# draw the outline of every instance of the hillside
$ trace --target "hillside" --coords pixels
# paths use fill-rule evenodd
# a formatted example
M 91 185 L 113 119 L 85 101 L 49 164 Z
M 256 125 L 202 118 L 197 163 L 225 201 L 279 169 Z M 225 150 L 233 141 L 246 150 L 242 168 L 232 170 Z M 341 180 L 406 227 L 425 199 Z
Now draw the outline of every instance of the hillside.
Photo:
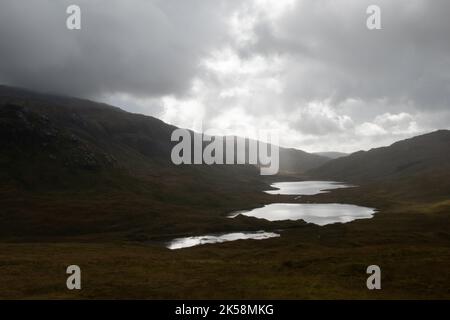
M 384 182 L 384 189 L 394 185 L 401 186 L 409 190 L 416 186 L 422 185 L 421 193 L 432 190 L 437 194 L 450 193 L 448 178 L 450 170 L 450 130 L 440 130 L 433 132 L 397 142 L 389 146 L 354 153 L 346 157 L 333 160 L 308 172 L 309 176 L 316 179 L 326 179 L 355 182 L 359 184 L 378 183 Z
M 346 299 L 351 298 L 448 298 L 449 232 L 450 180 L 448 164 L 448 131 L 442 131 L 400 142 L 388 147 L 359 153 L 325 163 L 320 169 L 308 172 L 318 178 L 359 181 L 360 188 L 346 188 L 294 199 L 290 196 L 275 196 L 260 192 L 268 186 L 254 166 L 174 166 L 168 159 L 171 146 L 169 136 L 174 127 L 154 118 L 129 113 L 114 107 L 79 99 L 42 95 L 0 86 L 0 263 L 2 270 L 0 298 L 104 298 L 175 299 L 179 298 L 306 299 L 313 297 Z M 227 219 L 230 212 L 276 202 L 345 203 L 373 207 L 379 210 L 373 218 L 320 227 L 299 221 L 272 222 L 246 217 Z M 282 237 L 258 241 L 235 241 L 171 251 L 162 246 L 169 239 L 184 236 L 244 231 L 275 230 L 282 233 Z M 297 150 L 281 149 L 282 168 L 304 169 L 328 160 Z M 70 262 L 82 266 L 87 285 L 77 292 L 66 290 L 63 268 Z M 378 293 L 366 289 L 366 266 L 380 263 L 386 276 L 386 285 Z M 338 289 L 330 291 L 330 282 Z
M 4 209 L 0 218 L 0 238 L 34 239 L 44 237 L 56 238 L 87 234 L 103 237 L 107 234 L 115 238 L 142 238 L 164 234 L 208 231 L 215 231 L 225 228 L 222 215 L 235 209 L 258 205 L 268 201 L 261 191 L 268 188 L 268 182 L 254 165 L 173 165 L 170 156 L 173 144 L 170 137 L 174 127 L 152 117 L 129 113 L 115 107 L 80 99 L 33 93 L 25 90 L 0 86 L 0 204 Z M 228 227 L 243 230 L 258 228 L 254 223 L 243 221 L 230 223 Z M 308 157 L 306 153 L 290 150 L 288 155 Z M 309 168 L 316 163 L 310 161 L 304 164 L 303 169 Z M 301 159 L 294 164 L 301 168 Z
M 2 149 L 2 169 L 9 167 L 6 171 L 18 174 L 25 168 L 34 167 L 33 173 L 45 172 L 52 175 L 52 171 L 60 169 L 66 173 L 70 171 L 90 170 L 90 173 L 103 169 L 124 169 L 135 176 L 152 177 L 162 174 L 199 174 L 198 170 L 210 170 L 207 176 L 212 173 L 226 178 L 231 176 L 225 172 L 230 171 L 233 178 L 238 178 L 239 173 L 257 177 L 257 170 L 251 166 L 216 166 L 206 169 L 202 166 L 176 166 L 171 163 L 170 153 L 174 144 L 169 137 L 175 128 L 153 117 L 129 113 L 115 107 L 80 99 L 40 94 L 2 86 L 0 90 L 0 105 L 1 127 L 0 145 Z M 280 148 L 280 171 L 302 172 L 324 163 L 328 159 L 297 150 Z M 23 177 L 11 177 L 26 180 Z
M 324 164 L 330 160 L 328 157 L 309 153 L 301 150 L 290 148 L 280 148 L 280 173 L 291 174 L 302 173 L 306 171 Z

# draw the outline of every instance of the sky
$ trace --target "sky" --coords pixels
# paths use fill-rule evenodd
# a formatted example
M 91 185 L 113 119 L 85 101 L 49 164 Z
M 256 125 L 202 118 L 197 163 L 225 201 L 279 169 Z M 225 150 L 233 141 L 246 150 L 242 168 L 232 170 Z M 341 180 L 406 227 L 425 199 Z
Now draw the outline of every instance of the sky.
M 233 134 L 257 138 L 261 130 L 277 132 L 281 146 L 298 148 L 309 152 L 330 151 L 352 152 L 391 144 L 396 141 L 438 129 L 450 129 L 450 1 L 446 0 L 208 0 L 74 0 L 68 1 L 36 0 L 30 1 L 2 0 L 0 4 L 0 83 L 40 91 L 80 97 L 110 103 L 128 111 L 154 116 L 174 125 L 195 130 L 213 130 L 218 134 Z M 77 4 L 81 10 L 81 30 L 70 30 L 66 28 L 67 6 Z M 366 25 L 368 5 L 378 5 L 381 10 L 381 30 L 369 30 Z

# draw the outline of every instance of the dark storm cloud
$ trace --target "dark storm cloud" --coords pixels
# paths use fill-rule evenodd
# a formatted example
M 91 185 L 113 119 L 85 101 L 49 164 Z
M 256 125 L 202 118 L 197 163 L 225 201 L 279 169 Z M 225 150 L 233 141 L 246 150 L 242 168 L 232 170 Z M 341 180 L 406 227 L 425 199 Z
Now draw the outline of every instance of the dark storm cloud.
M 0 5 L 0 82 L 32 89 L 93 98 L 120 106 L 127 110 L 153 115 L 178 126 L 193 128 L 193 124 L 202 122 L 215 128 L 238 129 L 279 129 L 285 145 L 314 151 L 333 150 L 349 151 L 387 144 L 397 140 L 440 128 L 450 128 L 450 19 L 450 0 L 153 0 L 31 1 L 1 0 Z M 65 26 L 67 5 L 75 3 L 82 8 L 82 31 L 68 31 Z M 366 26 L 367 6 L 380 5 L 382 30 L 369 31 Z
M 144 96 L 157 96 L 167 94 L 181 94 L 190 86 L 190 82 L 197 70 L 199 60 L 213 47 L 226 40 L 226 27 L 225 20 L 233 6 L 233 1 L 192 0 L 188 1 L 164 0 L 146 1 L 142 0 L 112 1 L 60 1 L 40 0 L 30 1 L 2 0 L 0 6 L 0 82 L 40 90 L 82 96 L 94 96 L 107 93 L 122 92 Z M 82 12 L 82 29 L 78 31 L 71 31 L 66 28 L 66 7 L 71 4 L 80 5 Z

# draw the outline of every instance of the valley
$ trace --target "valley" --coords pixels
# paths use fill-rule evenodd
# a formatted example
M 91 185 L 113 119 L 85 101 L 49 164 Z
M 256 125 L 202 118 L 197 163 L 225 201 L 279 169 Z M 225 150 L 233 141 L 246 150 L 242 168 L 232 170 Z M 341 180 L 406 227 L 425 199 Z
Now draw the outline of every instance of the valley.
M 172 126 L 154 118 L 128 113 L 117 108 L 79 99 L 38 94 L 14 88 L 0 87 L 0 288 L 0 297 L 5 299 L 80 298 L 109 299 L 212 299 L 281 299 L 362 299 L 449 299 L 450 277 L 448 267 L 450 263 L 450 131 L 442 130 L 399 142 L 391 146 L 331 159 L 297 150 L 280 148 L 280 173 L 276 176 L 260 176 L 258 168 L 249 164 L 226 166 L 175 166 L 170 160 Z M 300 220 L 271 221 L 243 215 L 230 219 L 229 214 L 236 211 L 247 211 L 278 203 L 297 205 L 337 203 L 377 209 L 371 219 L 358 219 L 350 222 L 318 225 Z M 282 235 L 261 240 L 244 239 L 171 250 L 162 245 L 171 239 L 228 233 L 257 232 L 261 230 Z M 322 192 L 307 192 L 299 197 L 293 192 L 281 193 L 270 187 L 275 183 L 306 181 L 337 181 L 353 186 Z M 72 264 L 79 265 L 83 271 L 83 290 L 67 291 L 65 268 Z M 374 264 L 382 267 L 382 290 L 369 291 L 366 287 L 366 267 Z

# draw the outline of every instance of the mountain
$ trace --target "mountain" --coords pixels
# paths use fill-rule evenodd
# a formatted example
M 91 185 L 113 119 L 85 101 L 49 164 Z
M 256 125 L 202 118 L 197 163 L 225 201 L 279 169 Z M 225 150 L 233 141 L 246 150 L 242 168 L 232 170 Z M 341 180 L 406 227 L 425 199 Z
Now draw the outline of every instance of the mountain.
M 410 177 L 414 177 L 420 175 L 435 174 L 439 172 L 445 173 L 450 171 L 450 130 L 439 130 L 433 132 L 397 142 L 387 147 L 376 148 L 368 151 L 359 151 L 348 156 L 330 161 L 319 167 L 309 171 L 308 175 L 315 178 L 348 181 L 363 183 L 370 181 L 380 181 L 400 179 Z
M 302 173 L 306 171 L 324 164 L 329 161 L 329 158 L 322 156 L 309 153 L 301 150 L 290 148 L 280 148 L 280 173 L 291 174 Z
M 250 166 L 175 166 L 171 161 L 170 153 L 174 144 L 171 140 L 171 134 L 176 128 L 155 118 L 126 112 L 116 107 L 81 99 L 40 94 L 14 88 L 0 87 L 0 175 L 4 181 L 9 181 L 20 187 L 56 189 L 85 186 L 89 187 L 94 183 L 103 187 L 121 187 L 126 179 L 132 185 L 141 185 L 130 181 L 138 180 L 150 186 L 154 184 L 161 185 L 176 180 L 187 182 L 195 178 L 197 184 L 214 185 L 220 182 L 227 182 L 230 186 L 241 179 L 246 181 L 258 179 L 258 170 Z M 233 175 L 236 181 L 232 181 Z
M 313 154 L 332 159 L 335 159 L 347 156 L 349 154 L 340 152 L 336 152 L 330 151 L 332 152 L 317 152 L 313 153 Z
M 109 105 L 81 99 L 30 92 L 22 89 L 0 86 L 0 208 L 0 239 L 64 239 L 72 237 L 123 239 L 145 241 L 150 237 L 196 233 L 217 232 L 223 230 L 258 230 L 264 227 L 264 222 L 257 224 L 245 218 L 224 223 L 223 216 L 237 208 L 246 208 L 268 203 L 267 195 L 261 191 L 267 189 L 269 180 L 260 175 L 260 170 L 254 165 L 174 165 L 171 159 L 172 148 L 177 142 L 171 142 L 171 133 L 177 128 L 152 117 L 130 113 Z M 297 150 L 280 148 L 281 171 L 299 170 L 304 171 L 328 160 L 324 158 Z
M 180 177 L 209 185 L 225 181 L 232 185 L 240 181 L 260 182 L 259 171 L 254 166 L 246 165 L 187 165 L 175 166 L 171 160 L 171 151 L 176 142 L 171 142 L 171 135 L 175 127 L 153 117 L 130 113 L 109 105 L 76 98 L 34 93 L 23 89 L 0 86 L 0 176 L 6 181 L 31 188 L 45 186 L 58 188 L 73 185 L 70 181 L 84 179 L 89 186 L 93 179 L 98 185 L 105 177 L 109 186 L 114 186 L 111 180 L 116 175 L 126 176 L 152 182 L 163 177 L 165 181 L 171 181 Z M 300 173 L 325 163 L 329 159 L 298 150 L 280 148 L 280 171 Z

